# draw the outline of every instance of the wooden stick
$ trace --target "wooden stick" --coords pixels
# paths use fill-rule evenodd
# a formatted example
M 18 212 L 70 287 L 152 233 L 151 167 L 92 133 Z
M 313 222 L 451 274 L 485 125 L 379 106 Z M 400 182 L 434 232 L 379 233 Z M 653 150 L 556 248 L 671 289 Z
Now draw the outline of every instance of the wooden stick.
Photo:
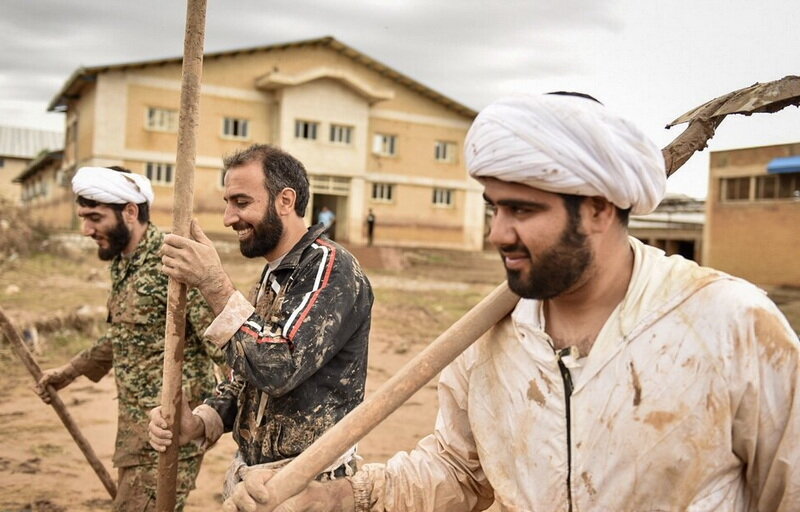
M 193 214 L 193 189 L 197 128 L 199 117 L 199 108 L 206 12 L 206 0 L 187 0 L 187 5 L 178 136 L 173 214 L 173 233 L 183 236 L 189 236 L 191 219 Z M 163 415 L 175 440 L 179 439 L 179 433 L 182 392 L 182 374 L 187 298 L 185 285 L 170 278 L 168 288 L 162 396 L 161 403 Z M 156 506 L 157 512 L 172 512 L 175 508 L 179 443 L 175 442 L 159 455 Z
M 64 425 L 105 487 L 112 499 L 116 497 L 116 486 L 113 480 L 87 440 L 83 435 L 55 389 L 48 385 L 46 389 L 50 398 L 50 404 L 55 410 Z M 25 345 L 20 335 L 4 312 L 0 308 L 0 325 L 2 332 L 9 341 L 14 351 L 21 360 L 33 378 L 38 383 L 42 376 L 42 371 Z
M 278 505 L 301 491 L 344 453 L 399 407 L 490 328 L 509 314 L 520 298 L 510 291 L 505 282 L 499 286 L 410 361 L 362 403 L 331 428 L 267 482 L 266 489 L 270 497 L 270 505 L 258 508 L 258 512 L 270 512 Z

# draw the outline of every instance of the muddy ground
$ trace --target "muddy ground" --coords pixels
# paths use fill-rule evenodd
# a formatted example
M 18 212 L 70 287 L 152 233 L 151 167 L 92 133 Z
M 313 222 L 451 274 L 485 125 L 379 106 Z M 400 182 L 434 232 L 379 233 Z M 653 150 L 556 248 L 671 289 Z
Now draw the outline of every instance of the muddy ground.
M 371 338 L 367 395 L 371 392 L 503 279 L 503 271 L 494 252 L 472 253 L 438 251 L 407 251 L 374 248 L 357 251 L 373 284 L 376 297 Z M 30 389 L 33 380 L 19 365 L 5 343 L 0 346 L 0 371 L 4 377 L 0 392 L 0 512 L 43 511 L 90 511 L 110 509 L 108 495 L 51 409 L 40 402 Z M 62 254 L 37 253 L 15 260 L 0 270 L 0 307 L 20 326 L 40 323 L 36 357 L 44 369 L 60 364 L 91 342 L 103 325 L 86 320 L 100 318 L 109 286 L 107 268 L 96 260 L 92 251 L 73 250 Z M 365 462 L 382 461 L 397 451 L 411 449 L 418 439 L 431 431 L 436 411 L 435 383 L 430 383 L 360 443 L 359 450 Z M 114 379 L 107 377 L 96 385 L 83 377 L 61 392 L 64 401 L 110 471 L 116 419 Z M 201 473 L 186 510 L 192 512 L 219 509 L 221 481 L 235 447 L 228 435 L 206 455 Z M 259 274 L 262 262 L 242 259 L 234 247 L 225 245 L 224 264 L 240 289 L 248 289 Z M 790 318 L 796 330 L 800 328 L 800 290 L 772 289 L 772 295 Z M 42 322 L 56 317 L 64 324 Z

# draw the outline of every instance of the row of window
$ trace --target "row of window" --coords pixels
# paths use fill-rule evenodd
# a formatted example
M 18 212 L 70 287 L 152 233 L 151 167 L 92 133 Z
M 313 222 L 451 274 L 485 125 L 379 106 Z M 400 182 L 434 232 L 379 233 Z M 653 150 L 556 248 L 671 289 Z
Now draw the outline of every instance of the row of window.
M 174 180 L 174 164 L 166 163 L 147 162 L 145 166 L 145 174 L 152 183 L 156 185 L 171 185 Z M 394 184 L 384 183 L 373 183 L 371 196 L 372 200 L 383 202 L 394 202 Z M 452 206 L 454 198 L 454 190 L 445 188 L 433 188 L 432 204 L 438 206 Z M 221 173 L 221 180 L 224 180 L 224 173 Z
M 387 183 L 373 183 L 371 197 L 373 201 L 390 202 L 394 202 L 394 185 Z M 454 190 L 445 188 L 434 188 L 432 192 L 432 204 L 435 206 L 452 206 L 454 199 Z
M 147 129 L 155 131 L 176 132 L 178 125 L 178 111 L 150 106 L 147 110 L 146 123 Z M 227 138 L 246 140 L 250 138 L 249 129 L 249 120 L 240 118 L 224 117 L 222 125 L 222 135 Z M 395 156 L 397 152 L 397 136 L 392 134 L 376 133 L 373 137 L 372 153 L 383 156 Z M 327 138 L 328 142 L 335 144 L 350 145 L 354 142 L 354 126 L 331 123 L 329 127 Z M 307 120 L 296 120 L 294 135 L 296 139 L 317 140 L 321 137 L 319 122 Z M 448 141 L 435 141 L 433 155 L 435 161 L 445 163 L 454 163 L 456 159 L 457 147 L 456 143 Z
M 147 130 L 166 132 L 177 132 L 178 126 L 178 111 L 174 110 L 154 107 L 147 108 L 146 123 Z M 249 120 L 240 118 L 228 117 L 224 117 L 222 121 L 222 136 L 228 138 L 245 140 L 249 139 Z
M 779 200 L 786 199 L 800 199 L 800 172 L 789 173 L 753 176 L 720 179 L 720 202 Z
M 373 137 L 372 153 L 383 156 L 395 156 L 397 152 L 397 136 L 393 134 L 375 133 Z M 350 126 L 337 124 L 330 124 L 328 142 L 348 145 L 352 144 L 354 127 Z M 295 139 L 318 140 L 320 123 L 316 121 L 295 120 Z M 434 159 L 439 162 L 452 163 L 456 161 L 456 143 L 446 141 L 436 141 L 434 145 Z

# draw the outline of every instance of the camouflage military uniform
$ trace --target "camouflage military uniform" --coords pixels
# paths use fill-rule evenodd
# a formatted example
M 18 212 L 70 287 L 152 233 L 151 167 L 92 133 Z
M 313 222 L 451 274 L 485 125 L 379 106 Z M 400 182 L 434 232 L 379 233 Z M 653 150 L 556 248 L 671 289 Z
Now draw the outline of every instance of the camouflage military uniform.
M 163 234 L 151 224 L 131 257 L 116 256 L 111 263 L 112 290 L 108 302 L 108 330 L 96 343 L 73 358 L 72 363 L 80 373 L 97 382 L 113 367 L 118 393 L 118 427 L 113 462 L 120 472 L 120 494 L 115 502 L 115 510 L 148 510 L 132 504 L 154 502 L 158 454 L 149 445 L 147 431 L 149 421 L 148 412 L 159 405 L 162 382 L 164 339 L 168 277 L 160 272 L 161 261 L 158 253 L 163 241 Z M 215 345 L 202 341 L 201 334 L 214 317 L 197 290 L 189 293 L 183 371 L 183 391 L 192 405 L 197 404 L 212 393 L 215 383 L 212 361 L 225 362 Z M 202 449 L 193 443 L 180 448 L 178 492 L 183 494 L 175 510 L 180 510 L 188 492 L 193 488 L 203 454 Z M 125 498 L 125 490 L 134 494 Z
M 373 296 L 370 284 L 355 258 L 343 248 L 323 236 L 324 226 L 320 224 L 312 228 L 262 281 L 263 290 L 253 308 L 237 291 L 205 334 L 222 348 L 233 371 L 233 379 L 220 384 L 214 397 L 207 400 L 199 409 L 211 407 L 221 422 L 220 430 L 232 431 L 242 458 L 247 465 L 262 464 L 295 457 L 363 400 L 367 366 L 367 351 Z

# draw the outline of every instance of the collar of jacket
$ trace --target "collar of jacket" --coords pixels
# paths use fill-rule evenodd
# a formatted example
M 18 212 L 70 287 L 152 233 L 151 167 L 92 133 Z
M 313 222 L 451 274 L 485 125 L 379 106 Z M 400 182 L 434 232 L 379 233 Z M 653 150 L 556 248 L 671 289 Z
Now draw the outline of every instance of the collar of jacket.
M 316 225 L 309 227 L 306 233 L 284 257 L 281 262 L 275 270 L 277 271 L 296 268 L 299 264 L 302 255 L 306 248 L 309 246 L 321 236 L 326 228 L 321 222 Z

